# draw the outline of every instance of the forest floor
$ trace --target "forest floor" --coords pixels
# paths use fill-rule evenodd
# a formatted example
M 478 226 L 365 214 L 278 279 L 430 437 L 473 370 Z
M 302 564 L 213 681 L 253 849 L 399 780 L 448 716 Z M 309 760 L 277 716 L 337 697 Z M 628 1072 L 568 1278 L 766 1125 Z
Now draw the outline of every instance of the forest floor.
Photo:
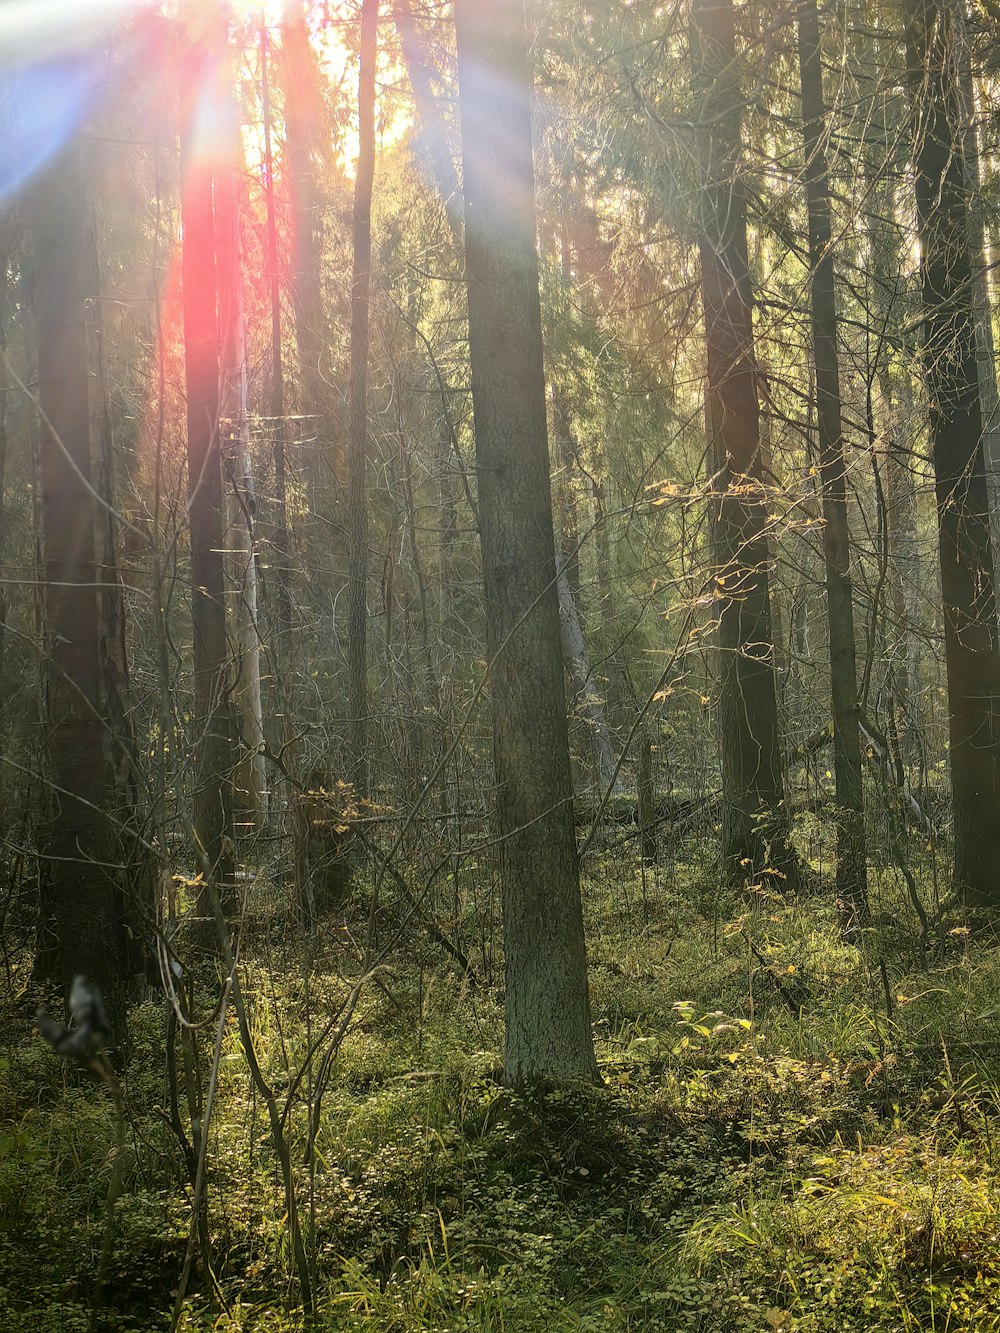
M 282 1107 L 290 1086 L 300 1093 L 286 1124 L 320 1328 L 396 1333 L 520 1330 L 889 1331 L 1000 1330 L 1000 953 L 947 920 L 921 945 L 914 913 L 894 871 L 872 867 L 873 926 L 852 944 L 841 940 L 828 879 L 795 902 L 720 895 L 709 865 L 681 860 L 644 872 L 618 852 L 594 858 L 585 885 L 595 1035 L 604 1085 L 519 1098 L 499 1085 L 503 1001 L 495 957 L 473 943 L 472 915 L 464 939 L 481 975 L 475 987 L 455 976 L 433 940 L 413 935 L 363 995 L 320 1104 L 312 1168 L 304 1166 L 308 1096 L 316 1097 L 316 1070 L 295 1084 L 310 1042 L 342 1001 L 358 956 L 344 922 L 330 921 L 312 941 L 290 924 L 287 902 L 252 904 L 242 963 L 260 1064 Z M 122 1333 L 169 1329 L 191 1222 L 191 1197 L 164 1070 L 165 1005 L 150 1000 L 132 1010 L 124 1153 L 118 1153 L 114 1104 L 104 1084 L 66 1069 L 32 1032 L 23 1002 L 9 1001 L 0 1051 L 0 1333 L 70 1333 L 87 1328 L 116 1158 L 121 1169 L 105 1291 L 92 1327 Z M 286 1201 L 265 1107 L 251 1087 L 234 1022 L 225 1025 L 206 1167 L 207 1231 L 221 1308 L 196 1257 L 178 1328 L 292 1333 L 305 1323 L 288 1238 Z M 188 1088 L 207 1085 L 215 1038 L 210 1021 L 189 1053 Z M 178 1122 L 191 1133 L 181 1068 Z

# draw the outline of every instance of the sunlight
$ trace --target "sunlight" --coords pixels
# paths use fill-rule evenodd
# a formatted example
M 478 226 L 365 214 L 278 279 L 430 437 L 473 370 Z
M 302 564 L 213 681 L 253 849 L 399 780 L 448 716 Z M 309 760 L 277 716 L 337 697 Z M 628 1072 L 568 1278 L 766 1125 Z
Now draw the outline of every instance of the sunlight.
M 0 10 L 0 119 L 5 131 L 0 138 L 0 207 L 60 148 L 85 119 L 103 76 L 98 57 L 106 34 L 128 13 L 137 10 L 135 0 L 95 0 L 79 9 L 75 20 L 67 21 L 63 0 L 12 0 Z
M 24 54 L 50 56 L 76 49 L 92 40 L 95 35 L 136 9 L 151 8 L 153 0 L 138 3 L 134 0 L 91 0 L 85 5 L 78 6 L 72 20 L 68 20 L 64 0 L 9 0 L 0 10 L 0 65 L 22 58 Z
M 282 13 L 284 6 L 284 0 L 228 0 L 228 5 L 233 15 L 237 20 L 247 24 L 254 23 L 259 24 L 262 18 L 269 27 L 277 27 L 282 21 Z

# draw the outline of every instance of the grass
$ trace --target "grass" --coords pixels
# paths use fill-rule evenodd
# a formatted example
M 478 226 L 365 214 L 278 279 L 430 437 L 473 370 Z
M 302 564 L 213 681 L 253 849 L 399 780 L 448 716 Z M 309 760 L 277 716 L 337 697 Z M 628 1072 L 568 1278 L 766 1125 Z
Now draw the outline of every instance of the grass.
M 669 883 L 609 861 L 592 869 L 586 891 L 595 1038 L 605 1086 L 518 1097 L 498 1084 L 503 1004 L 496 988 L 462 986 L 424 941 L 413 939 L 363 1000 L 323 1098 L 313 1166 L 303 1165 L 308 1109 L 302 1098 L 288 1111 L 287 1130 L 317 1297 L 317 1328 L 394 1333 L 518 1330 L 795 1330 L 799 1333 L 1000 1329 L 1000 1206 L 995 1147 L 1000 1129 L 1000 955 L 953 927 L 941 929 L 928 965 L 921 965 L 898 884 L 875 877 L 876 923 L 856 948 L 841 941 L 828 890 L 792 903 L 727 899 L 697 864 L 679 864 Z M 63 1068 L 12 1006 L 0 1059 L 0 1332 L 66 1333 L 86 1327 L 115 1140 L 112 1107 L 102 1088 Z M 226 1308 L 213 1307 L 204 1272 L 193 1281 L 180 1328 L 285 1333 L 303 1327 L 276 1154 L 232 1024 L 225 1030 L 208 1159 L 208 1222 L 212 1265 Z M 150 1001 L 132 1012 L 134 1054 L 126 1081 L 130 1130 L 125 1194 L 118 1206 L 116 1251 L 98 1327 L 116 1333 L 167 1329 L 190 1222 L 190 1189 L 170 1118 L 163 1007 Z M 352 957 L 333 929 L 316 959 L 262 906 L 245 972 L 260 1062 L 282 1105 L 318 1026 L 344 995 Z M 190 1055 L 201 1087 L 211 1061 L 211 1026 Z M 181 1095 L 178 1115 L 190 1134 L 188 1100 Z

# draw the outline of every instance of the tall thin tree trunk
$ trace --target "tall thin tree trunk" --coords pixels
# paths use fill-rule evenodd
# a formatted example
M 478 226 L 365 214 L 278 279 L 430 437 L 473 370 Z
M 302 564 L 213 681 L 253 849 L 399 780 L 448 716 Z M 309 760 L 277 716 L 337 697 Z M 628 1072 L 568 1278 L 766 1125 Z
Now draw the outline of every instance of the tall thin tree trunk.
M 965 11 L 962 7 L 958 12 L 961 42 L 958 88 L 964 137 L 965 163 L 969 205 L 970 248 L 973 267 L 973 296 L 980 405 L 984 429 L 984 460 L 990 504 L 991 530 L 994 552 L 1000 542 L 1000 399 L 997 382 L 996 349 L 993 328 L 981 182 L 980 152 L 974 77 L 967 33 Z
M 997 698 L 1000 693 L 1000 660 L 976 349 L 968 193 L 956 60 L 960 28 L 954 0 L 915 0 L 907 28 L 909 74 L 914 106 L 914 149 L 924 322 L 925 359 L 938 517 L 948 694 L 955 847 L 955 884 L 969 905 L 995 907 L 1000 901 L 1000 846 L 995 835 L 1000 806 Z
M 181 56 L 181 156 L 182 280 L 188 458 L 188 511 L 191 563 L 194 689 L 195 790 L 193 806 L 194 822 L 204 860 L 231 905 L 233 878 L 232 776 L 236 766 L 227 676 L 229 661 L 225 618 L 223 493 L 219 433 L 219 369 L 213 185 L 211 162 L 199 149 L 197 130 L 208 99 L 214 100 L 217 128 L 221 128 L 213 57 L 204 44 L 194 41 Z
M 242 143 L 235 120 L 235 108 L 227 102 L 228 154 L 218 170 L 215 184 L 217 281 L 220 343 L 220 449 L 226 489 L 226 555 L 234 592 L 231 602 L 235 631 L 236 657 L 232 696 L 239 722 L 239 762 L 236 777 L 236 797 L 240 816 L 259 828 L 266 822 L 268 801 L 261 688 L 256 535 L 256 492 L 250 455 L 250 428 L 244 316 L 241 231 L 237 174 L 243 158 Z
M 741 175 L 740 104 L 731 0 L 693 0 L 692 49 L 695 87 L 701 94 L 704 187 L 699 241 L 707 355 L 707 415 L 714 492 L 711 533 L 719 611 L 720 680 L 719 699 L 723 786 L 722 863 L 726 879 L 735 884 L 770 876 L 789 888 L 797 882 L 799 868 L 790 843 L 778 722 L 770 601 L 767 513 L 760 458 L 760 419 L 746 231 L 746 190 Z
M 113 875 L 109 871 L 111 840 L 105 809 L 105 745 L 98 640 L 98 602 L 95 584 L 95 506 L 92 486 L 87 344 L 84 317 L 85 236 L 83 219 L 84 185 L 79 143 L 75 137 L 47 168 L 35 187 L 32 218 L 34 225 L 34 290 L 38 348 L 44 584 L 46 731 L 52 788 L 48 812 L 39 831 L 40 853 L 50 862 L 45 876 L 36 977 L 59 981 L 67 990 L 74 973 L 83 973 L 98 985 L 121 1018 L 121 922 Z
M 370 779 L 369 729 L 369 703 L 367 677 L 368 496 L 367 491 L 368 432 L 367 409 L 371 267 L 371 214 L 375 145 L 375 73 L 379 0 L 362 0 L 359 88 L 359 155 L 355 188 L 353 223 L 353 270 L 351 290 L 351 334 L 348 433 L 348 497 L 350 521 L 349 588 L 347 619 L 347 644 L 350 717 L 349 756 L 351 778 L 359 792 L 367 792 Z
M 838 321 L 832 241 L 830 191 L 826 147 L 826 111 L 823 89 L 819 24 L 816 0 L 800 0 L 798 12 L 800 68 L 811 279 L 812 332 L 816 378 L 817 418 L 824 525 L 823 540 L 826 568 L 838 837 L 837 888 L 840 904 L 857 916 L 867 913 L 867 876 L 862 769 L 858 708 L 856 651 L 837 339 Z
M 122 962 L 129 977 L 140 975 L 148 961 L 149 927 L 153 905 L 156 869 L 153 859 L 139 839 L 148 811 L 142 799 L 143 781 L 133 717 L 133 704 L 127 642 L 125 588 L 119 562 L 119 529 L 116 440 L 105 345 L 103 284 L 101 270 L 97 213 L 93 212 L 90 240 L 91 262 L 87 286 L 89 300 L 92 367 L 97 402 L 93 402 L 93 433 L 98 445 L 92 456 L 96 491 L 103 503 L 98 506 L 95 541 L 98 594 L 98 643 L 108 767 L 109 796 L 117 826 L 114 842 L 117 855 L 130 869 L 122 908 L 124 952 Z
M 459 0 L 456 10 L 465 213 L 465 239 L 471 369 L 488 653 L 492 666 L 494 755 L 497 782 L 506 973 L 506 1079 L 511 1084 L 597 1076 L 590 1019 L 583 924 L 573 813 L 557 591 L 538 282 L 531 130 L 531 84 L 521 0 Z
M 270 85 L 270 49 L 266 23 L 261 21 L 260 44 L 265 162 L 265 193 L 270 321 L 271 374 L 269 411 L 273 436 L 275 503 L 277 517 L 273 532 L 274 562 L 276 593 L 276 642 L 274 654 L 276 675 L 288 667 L 291 631 L 291 604 L 286 470 L 287 432 L 282 345 L 281 297 L 272 142 L 272 115 Z
M 318 121 L 318 68 L 307 25 L 304 0 L 285 0 L 280 64 L 285 128 L 285 161 L 289 179 L 293 211 L 293 242 L 289 277 L 300 379 L 299 409 L 320 432 L 330 429 L 328 396 L 324 389 L 322 370 L 328 344 L 321 278 L 323 230 L 317 172 L 321 127 Z
M 894 712 L 892 723 L 904 755 L 911 760 L 920 747 L 919 716 L 921 641 L 917 632 L 920 592 L 926 581 L 918 537 L 913 459 L 902 424 L 912 413 L 906 378 L 895 386 L 890 371 L 891 340 L 885 334 L 910 314 L 902 299 L 902 237 L 896 221 L 895 163 L 884 155 L 890 143 L 899 140 L 883 106 L 866 143 L 865 181 L 870 201 L 866 221 L 869 248 L 870 312 L 873 316 L 866 341 L 869 349 L 867 410 L 870 444 L 874 450 L 879 433 L 884 436 L 887 558 L 893 621 L 888 637 L 890 652 L 888 667 Z M 877 385 L 881 422 L 877 422 L 873 390 Z M 875 125 L 878 129 L 879 151 L 872 152 L 876 142 Z

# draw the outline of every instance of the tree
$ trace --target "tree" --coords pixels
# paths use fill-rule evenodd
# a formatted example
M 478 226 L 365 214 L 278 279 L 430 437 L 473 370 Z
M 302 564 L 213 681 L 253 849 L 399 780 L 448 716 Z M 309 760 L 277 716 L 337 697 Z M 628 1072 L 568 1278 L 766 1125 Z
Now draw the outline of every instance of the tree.
M 237 781 L 241 814 L 260 828 L 267 818 L 268 799 L 264 753 L 257 582 L 256 493 L 250 456 L 250 427 L 244 317 L 242 248 L 238 170 L 244 158 L 235 109 L 230 98 L 226 108 L 226 149 L 215 177 L 215 236 L 217 265 L 220 373 L 220 448 L 228 505 L 225 546 L 235 596 L 231 600 L 236 648 L 232 695 L 240 726 L 240 759 Z
M 359 155 L 354 197 L 348 438 L 348 500 L 350 520 L 350 538 L 347 643 L 350 713 L 349 757 L 351 777 L 358 791 L 367 792 L 369 765 L 368 740 L 369 706 L 367 676 L 368 497 L 367 492 L 368 430 L 367 412 L 371 265 L 371 214 L 375 145 L 375 74 L 378 10 L 378 0 L 362 0 L 359 88 Z
M 930 402 L 930 429 L 938 520 L 948 694 L 955 851 L 954 884 L 969 905 L 995 906 L 1000 900 L 1000 852 L 994 832 L 998 816 L 1000 741 L 996 712 L 1000 675 L 994 578 L 977 362 L 968 187 L 959 83 L 960 19 L 955 0 L 914 0 L 907 28 L 909 78 L 914 107 L 914 159 L 924 325 L 924 362 Z
M 587 988 L 586 958 L 572 802 L 548 452 L 536 241 L 529 74 L 521 0 L 460 0 L 456 9 L 471 377 L 479 489 L 480 536 L 493 710 L 493 750 L 497 784 L 506 976 L 505 1077 L 514 1085 L 552 1079 L 597 1078 Z
M 303 0 L 284 0 L 280 73 L 284 96 L 285 158 L 293 211 L 293 240 L 290 283 L 297 353 L 301 379 L 300 410 L 322 428 L 330 428 L 321 369 L 327 355 L 326 323 L 321 280 L 323 232 L 317 162 L 320 156 L 322 111 L 316 55 L 310 40 Z
M 232 776 L 236 765 L 227 682 L 229 662 L 225 616 L 223 499 L 219 428 L 219 341 L 212 153 L 205 137 L 207 128 L 220 134 L 222 121 L 215 82 L 215 64 L 207 41 L 192 31 L 181 57 L 181 183 L 183 325 L 188 456 L 188 513 L 191 568 L 191 607 L 193 631 L 195 776 L 194 823 L 204 860 L 203 864 L 227 894 L 233 880 L 233 847 Z M 206 126 L 205 107 L 214 109 L 214 124 Z
M 826 124 L 817 0 L 800 0 L 798 11 L 800 81 L 802 104 L 809 245 L 813 353 L 815 365 L 819 458 L 824 522 L 823 539 L 826 571 L 838 837 L 837 888 L 841 905 L 859 915 L 867 912 L 867 877 L 861 752 L 858 707 L 856 650 L 838 352 L 838 318 L 831 219 L 830 188 L 825 141 Z
M 84 320 L 84 186 L 78 139 L 74 138 L 45 168 L 35 187 L 32 216 L 34 235 L 34 293 L 37 336 L 44 568 L 46 734 L 50 784 L 49 807 L 38 835 L 43 860 L 40 946 L 35 975 L 43 981 L 57 980 L 67 993 L 74 974 L 83 973 L 99 986 L 115 1010 L 116 1034 L 121 1038 L 121 910 L 110 860 L 111 839 L 106 812 L 105 740 L 98 644 L 98 603 L 95 576 L 95 495 L 91 481 L 87 344 Z
M 768 514 L 760 454 L 760 419 L 746 227 L 746 188 L 741 171 L 741 102 L 731 0 L 694 0 L 692 11 L 692 55 L 701 148 L 702 184 L 699 238 L 707 362 L 706 412 L 713 495 L 711 534 L 721 665 L 718 689 L 722 760 L 722 863 L 726 878 L 737 885 L 772 872 L 786 885 L 795 886 L 798 865 L 789 843 L 776 697 L 769 580 Z
M 273 555 L 276 588 L 275 645 L 272 653 L 277 675 L 288 662 L 291 630 L 291 602 L 287 505 L 286 460 L 287 433 L 282 345 L 281 294 L 281 276 L 279 266 L 272 129 L 270 74 L 270 45 L 266 23 L 262 18 L 260 28 L 260 53 L 264 156 L 264 184 L 266 219 L 267 263 L 271 366 L 269 405 L 273 432 L 274 481 L 276 516 L 272 535 Z M 285 705 L 283 731 L 287 741 L 291 735 L 290 719 Z

